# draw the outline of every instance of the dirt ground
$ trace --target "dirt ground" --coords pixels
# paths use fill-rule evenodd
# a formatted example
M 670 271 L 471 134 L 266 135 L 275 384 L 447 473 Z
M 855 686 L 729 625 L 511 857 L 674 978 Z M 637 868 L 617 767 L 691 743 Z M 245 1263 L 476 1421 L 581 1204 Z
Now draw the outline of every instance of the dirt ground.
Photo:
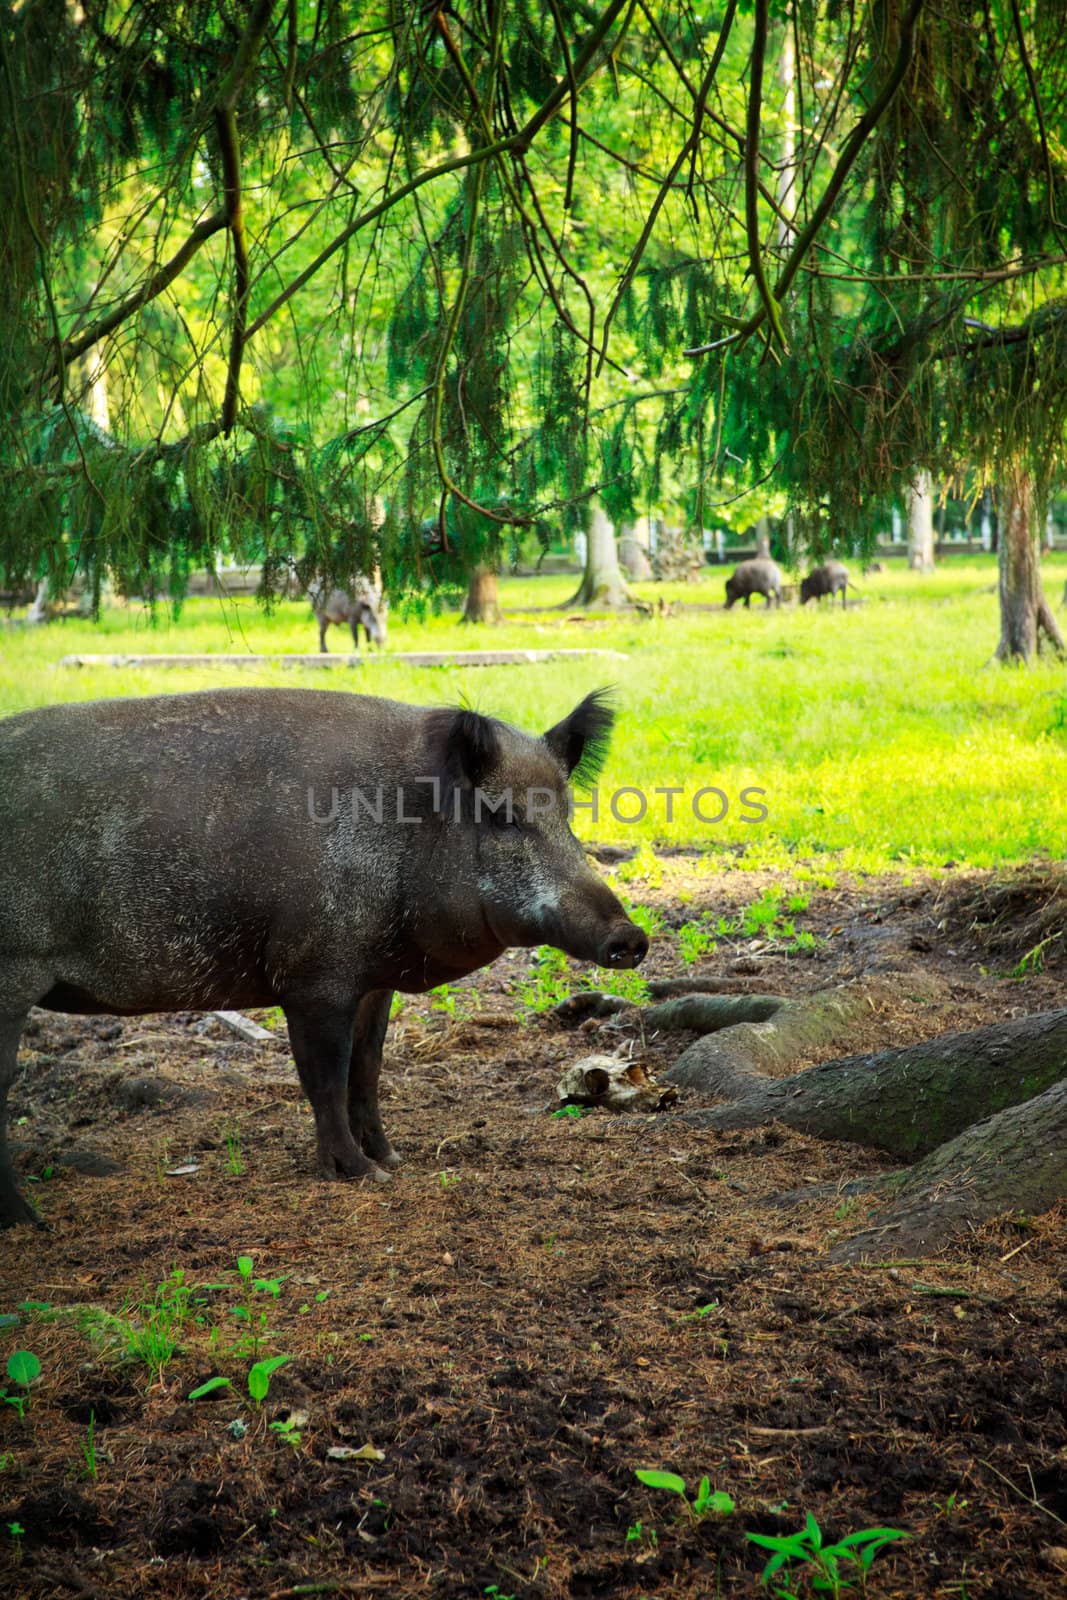
M 866 1586 L 869 1596 L 1026 1600 L 1067 1596 L 1067 1262 L 1060 1216 L 1006 1219 L 964 1238 L 935 1261 L 828 1265 L 826 1247 L 861 1226 L 873 1202 L 847 1185 L 883 1169 L 873 1153 L 772 1128 L 727 1136 L 660 1117 L 552 1116 L 557 1071 L 578 1056 L 628 1042 L 654 1072 L 670 1066 L 689 1038 L 644 1038 L 634 1017 L 567 1027 L 549 1012 L 525 1012 L 516 992 L 531 960 L 525 952 L 501 961 L 445 1001 L 406 1000 L 388 1040 L 383 1109 L 405 1163 L 389 1184 L 327 1184 L 314 1177 L 312 1126 L 276 1016 L 261 1014 L 278 1040 L 250 1046 L 202 1016 L 88 1019 L 34 1014 L 11 1110 L 17 1163 L 51 1229 L 4 1235 L 0 1265 L 0 1360 L 28 1348 L 43 1367 L 25 1408 L 0 1405 L 0 1596 L 263 1598 L 328 1593 L 406 1597 L 661 1597 L 665 1600 L 815 1592 L 801 1568 L 762 1591 L 763 1551 L 745 1536 L 794 1534 L 813 1514 L 827 1541 L 880 1526 L 909 1534 L 876 1555 Z M 706 977 L 710 989 L 793 993 L 845 983 L 872 986 L 851 1049 L 875 1048 L 1065 1005 L 1064 880 L 1050 872 L 808 883 L 796 927 L 818 937 L 813 952 L 741 934 L 684 968 L 672 926 L 747 906 L 772 881 L 737 871 L 707 877 L 682 857 L 655 888 L 631 881 L 626 892 L 665 918 L 646 967 L 653 977 Z M 733 1497 L 733 1511 L 699 1515 L 634 1473 L 665 1468 Z M 127 1338 L 160 1330 L 162 1300 L 172 1304 L 176 1352 L 123 1360 Z M 258 1406 L 245 1386 L 254 1359 L 286 1355 Z M 193 1401 L 189 1392 L 217 1374 L 234 1383 Z M 245 1289 L 236 1261 L 247 1254 L 263 1287 Z

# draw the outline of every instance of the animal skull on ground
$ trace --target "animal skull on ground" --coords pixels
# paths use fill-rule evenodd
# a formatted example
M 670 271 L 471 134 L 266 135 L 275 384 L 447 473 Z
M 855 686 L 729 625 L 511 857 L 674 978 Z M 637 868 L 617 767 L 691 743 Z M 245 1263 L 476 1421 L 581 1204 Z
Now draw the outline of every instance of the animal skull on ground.
M 657 1084 L 640 1063 L 598 1054 L 583 1058 L 565 1069 L 558 1081 L 556 1091 L 561 1105 L 573 1104 L 598 1107 L 621 1112 L 651 1112 L 665 1109 L 678 1099 L 677 1087 Z

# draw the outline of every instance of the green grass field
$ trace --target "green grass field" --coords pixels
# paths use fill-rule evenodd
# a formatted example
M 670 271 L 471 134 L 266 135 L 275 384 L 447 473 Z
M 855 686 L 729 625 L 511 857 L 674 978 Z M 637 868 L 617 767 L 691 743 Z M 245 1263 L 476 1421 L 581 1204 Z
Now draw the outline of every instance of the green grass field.
M 1030 671 L 987 666 L 998 635 L 994 559 L 949 560 L 928 578 L 897 569 L 862 580 L 862 603 L 847 611 L 796 607 L 689 613 L 659 621 L 601 618 L 575 623 L 563 611 L 512 617 L 496 629 L 461 628 L 455 614 L 390 619 L 389 650 L 583 646 L 625 652 L 626 660 L 584 659 L 518 666 L 417 669 L 384 656 L 366 658 L 362 668 L 78 669 L 59 665 L 71 653 L 191 652 L 279 653 L 316 650 L 317 629 L 306 604 L 286 601 L 269 616 L 253 601 L 190 600 L 176 621 L 161 609 L 154 619 L 140 606 L 110 608 L 98 624 L 69 620 L 38 629 L 0 627 L 0 713 L 56 702 L 253 683 L 357 690 L 425 704 L 464 702 L 535 731 L 551 724 L 591 687 L 612 683 L 621 716 L 610 760 L 601 781 L 598 818 L 579 812 L 578 832 L 589 840 L 746 847 L 743 864 L 765 866 L 798 860 L 874 872 L 899 863 L 992 865 L 1063 853 L 1067 843 L 1067 668 L 1049 657 Z M 551 606 L 568 598 L 573 577 L 501 580 L 504 607 Z M 640 595 L 719 603 L 725 574 L 720 569 L 696 586 L 638 586 Z M 621 786 L 640 788 L 649 798 L 645 819 L 630 825 L 613 818 L 608 799 Z M 694 819 L 691 797 L 711 785 L 724 791 L 730 807 L 715 824 Z M 748 786 L 764 789 L 765 822 L 743 822 L 740 792 Z M 1057 607 L 1067 575 L 1067 555 L 1046 560 L 1046 590 Z M 660 786 L 682 787 L 669 822 Z M 331 629 L 331 649 L 346 649 L 347 634 Z M 722 810 L 722 801 L 705 796 L 705 816 Z

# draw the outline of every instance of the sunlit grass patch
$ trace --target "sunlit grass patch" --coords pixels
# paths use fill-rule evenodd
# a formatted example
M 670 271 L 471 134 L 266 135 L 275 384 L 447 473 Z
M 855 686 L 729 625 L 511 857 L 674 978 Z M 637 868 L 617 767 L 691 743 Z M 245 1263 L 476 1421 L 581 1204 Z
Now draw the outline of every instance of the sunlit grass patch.
M 893 865 L 992 864 L 1063 852 L 1067 837 L 1067 668 L 1049 657 L 1028 671 L 987 666 L 999 629 L 992 558 L 946 563 L 927 578 L 894 569 L 862 579 L 863 603 L 848 608 L 690 610 L 650 622 L 630 614 L 572 623 L 557 607 L 574 589 L 573 575 L 500 581 L 507 619 L 496 629 L 462 627 L 454 610 L 420 619 L 393 608 L 387 653 L 331 669 L 261 666 L 73 668 L 58 664 L 70 654 L 285 654 L 316 651 L 318 630 L 305 602 L 281 601 L 268 616 L 254 601 L 193 600 L 176 621 L 164 608 L 112 607 L 98 624 L 71 620 L 40 629 L 0 628 L 0 711 L 11 712 L 50 702 L 258 684 L 374 693 L 429 705 L 461 701 L 534 731 L 549 727 L 592 687 L 614 685 L 620 720 L 595 804 L 576 813 L 581 837 L 624 844 L 706 847 L 714 864 L 876 872 Z M 530 666 L 415 668 L 395 658 L 402 650 L 469 650 L 483 648 L 600 649 L 617 654 L 561 659 Z M 711 569 L 701 584 L 668 586 L 672 597 L 705 606 L 720 603 L 725 569 Z M 1059 595 L 1067 559 L 1058 555 L 1045 563 L 1048 593 Z M 611 802 L 620 789 L 640 790 L 645 808 L 631 796 Z M 339 654 L 349 642 L 334 628 L 330 644 Z M 659 587 L 645 584 L 637 591 L 658 598 Z

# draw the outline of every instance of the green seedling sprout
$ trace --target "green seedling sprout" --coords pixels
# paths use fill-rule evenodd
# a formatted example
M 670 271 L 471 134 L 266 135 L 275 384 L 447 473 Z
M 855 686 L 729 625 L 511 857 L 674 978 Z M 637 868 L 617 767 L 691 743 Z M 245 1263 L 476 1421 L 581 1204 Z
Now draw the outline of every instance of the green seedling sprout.
M 876 1554 L 889 1543 L 907 1539 L 909 1535 L 898 1529 L 874 1528 L 856 1532 L 833 1544 L 824 1544 L 822 1532 L 813 1514 L 808 1512 L 804 1529 L 791 1536 L 773 1536 L 746 1533 L 748 1541 L 772 1552 L 760 1578 L 766 1587 L 784 1567 L 788 1569 L 795 1565 L 809 1573 L 812 1588 L 820 1593 L 831 1595 L 836 1600 L 852 1587 L 856 1578 L 864 1584 Z M 843 1565 L 859 1569 L 853 1579 L 842 1572 Z M 778 1596 L 786 1596 L 789 1591 L 778 1588 L 773 1592 Z
M 255 1306 L 255 1296 L 265 1295 L 278 1299 L 285 1277 L 269 1278 L 255 1275 L 253 1257 L 241 1254 L 236 1261 L 236 1270 L 242 1291 L 241 1302 L 229 1308 L 229 1315 L 247 1326 L 247 1336 L 234 1347 L 237 1352 L 250 1354 L 254 1360 L 258 1359 L 262 1342 L 268 1331 L 266 1313 Z M 229 1289 L 233 1284 L 216 1283 L 204 1286 L 212 1290 Z
M 91 1409 L 86 1440 L 79 1441 L 84 1463 L 82 1475 L 96 1481 L 98 1472 L 95 1444 L 95 1411 Z
M 41 1374 L 41 1362 L 34 1353 L 27 1350 L 16 1350 L 8 1359 L 5 1368 L 8 1379 L 26 1392 L 22 1394 L 11 1395 L 5 1391 L 0 1394 L 0 1399 L 16 1408 L 21 1421 L 29 1405 L 29 1388 Z
M 302 1441 L 302 1433 L 295 1419 L 291 1417 L 283 1421 L 279 1420 L 269 1424 L 270 1429 L 275 1432 L 288 1444 L 295 1449 L 299 1448 Z
M 257 1410 L 269 1392 L 271 1377 L 280 1367 L 290 1361 L 291 1357 L 286 1355 L 269 1358 L 255 1362 L 248 1372 L 247 1383 L 248 1392 Z M 209 1379 L 189 1393 L 188 1400 L 196 1400 L 224 1388 L 234 1388 L 232 1381 L 225 1376 L 217 1375 Z
M 677 1474 L 657 1469 L 637 1469 L 635 1474 L 639 1481 L 651 1488 L 659 1489 L 676 1494 L 681 1500 L 692 1520 L 697 1521 L 709 1516 L 728 1516 L 735 1510 L 736 1502 L 728 1493 L 711 1489 L 709 1477 L 705 1476 L 700 1481 L 694 1498 L 690 1501 L 687 1497 L 685 1480 Z
M 244 1162 L 241 1154 L 239 1129 L 235 1128 L 226 1131 L 225 1137 L 227 1152 L 227 1165 L 231 1174 L 236 1177 L 241 1176 L 244 1170 Z

